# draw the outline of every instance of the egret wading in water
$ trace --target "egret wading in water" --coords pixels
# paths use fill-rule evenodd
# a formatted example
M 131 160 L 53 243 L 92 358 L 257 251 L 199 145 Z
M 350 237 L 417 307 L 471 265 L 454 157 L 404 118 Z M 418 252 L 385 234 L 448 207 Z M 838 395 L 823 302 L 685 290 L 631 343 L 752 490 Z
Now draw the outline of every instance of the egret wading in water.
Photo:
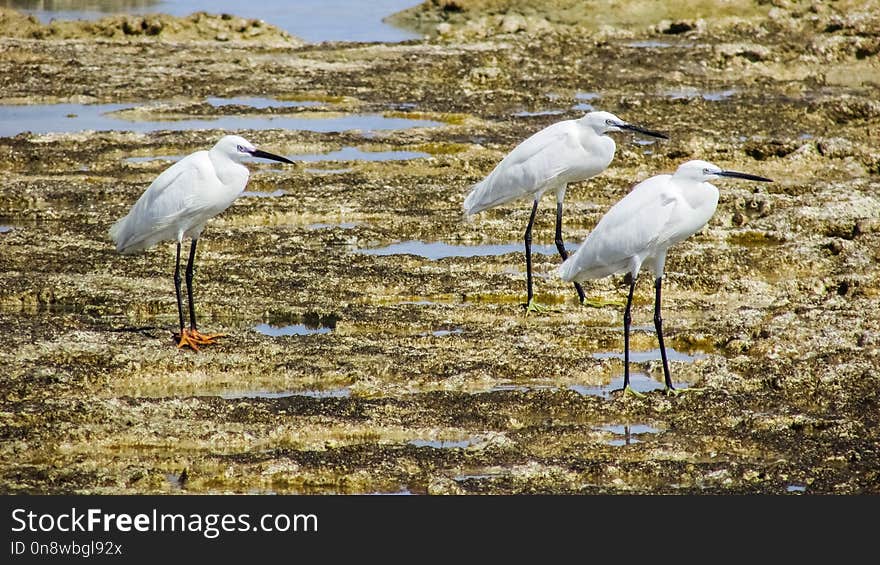
M 130 254 L 141 252 L 164 240 L 176 240 L 177 246 L 174 280 L 179 318 L 180 333 L 175 335 L 179 348 L 187 346 L 197 351 L 201 345 L 212 344 L 224 334 L 205 335 L 197 330 L 192 284 L 197 241 L 208 220 L 228 208 L 243 191 L 249 179 L 249 169 L 241 162 L 248 157 L 257 157 L 293 164 L 289 159 L 257 149 L 248 140 L 236 135 L 228 135 L 221 138 L 211 149 L 194 152 L 163 171 L 150 185 L 133 206 L 127 215 L 116 222 L 108 231 L 119 253 Z M 189 327 L 185 328 L 184 311 L 181 292 L 180 260 L 182 243 L 185 238 L 192 238 L 185 277 L 188 299 Z
M 563 262 L 568 256 L 562 237 L 562 222 L 563 200 L 568 184 L 588 179 L 599 174 L 607 168 L 613 159 L 616 147 L 615 142 L 607 133 L 626 130 L 664 139 L 669 136 L 624 121 L 609 112 L 595 111 L 586 114 L 581 118 L 557 122 L 537 132 L 516 146 L 494 169 L 486 178 L 472 187 L 464 202 L 465 214 L 470 215 L 523 197 L 532 197 L 533 205 L 524 238 L 527 276 L 527 299 L 525 307 L 527 312 L 544 310 L 534 300 L 532 276 L 531 233 L 540 199 L 548 190 L 556 194 L 555 244 Z M 580 283 L 574 283 L 580 303 L 584 303 L 585 295 Z
M 559 276 L 566 282 L 600 278 L 619 273 L 627 273 L 629 277 L 629 290 L 624 316 L 624 392 L 632 392 L 629 383 L 629 335 L 631 320 L 631 307 L 636 280 L 643 265 L 653 271 L 655 288 L 654 321 L 662 360 L 666 391 L 674 392 L 669 369 L 662 330 L 661 305 L 661 286 L 667 252 L 672 245 L 682 241 L 703 228 L 715 212 L 719 198 L 719 190 L 707 181 L 722 177 L 768 182 L 773 180 L 755 175 L 726 170 L 706 161 L 693 160 L 681 164 L 674 174 L 663 174 L 651 177 L 639 183 L 623 198 L 608 210 L 578 249 L 559 268 Z

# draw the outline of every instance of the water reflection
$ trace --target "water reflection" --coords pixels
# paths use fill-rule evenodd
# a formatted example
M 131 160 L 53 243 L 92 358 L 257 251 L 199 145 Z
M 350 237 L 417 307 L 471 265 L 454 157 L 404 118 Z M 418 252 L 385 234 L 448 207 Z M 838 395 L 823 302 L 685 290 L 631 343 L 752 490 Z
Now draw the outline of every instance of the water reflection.
M 37 134 L 54 133 L 69 133 L 89 130 L 100 131 L 118 130 L 146 133 L 164 130 L 178 131 L 204 129 L 250 130 L 283 129 L 310 131 L 325 133 L 358 130 L 369 132 L 383 130 L 396 130 L 420 127 L 434 127 L 442 124 L 436 121 L 383 116 L 379 114 L 357 114 L 329 117 L 234 115 L 176 119 L 159 117 L 153 120 L 135 121 L 125 119 L 113 114 L 120 111 L 134 108 L 133 104 L 64 104 L 0 105 L 0 136 L 7 137 L 26 132 Z
M 361 254 L 385 256 L 390 255 L 416 255 L 431 260 L 435 260 L 453 257 L 469 257 L 503 255 L 510 253 L 523 253 L 524 249 L 522 243 L 464 245 L 450 244 L 443 242 L 429 242 L 410 240 L 376 248 L 358 249 L 354 251 Z M 554 244 L 532 244 L 532 254 L 553 255 L 559 254 Z M 578 243 L 567 243 L 565 248 L 571 252 L 577 249 Z
M 265 323 L 255 325 L 253 329 L 264 335 L 275 337 L 285 336 L 300 335 L 325 334 L 331 332 L 333 328 L 322 326 L 311 326 L 304 324 L 295 324 L 279 326 L 272 325 Z
M 572 385 L 568 388 L 584 396 L 596 396 L 605 398 L 609 398 L 613 392 L 622 390 L 623 386 L 623 375 L 614 379 L 607 385 L 590 386 L 586 385 Z M 664 382 L 656 380 L 647 374 L 638 372 L 630 372 L 630 386 L 635 392 L 645 393 L 658 390 L 664 390 L 665 386 Z M 673 381 L 673 386 L 678 389 L 688 388 L 688 383 L 679 382 Z
M 228 400 L 243 399 L 276 399 L 300 396 L 319 399 L 328 398 L 347 398 L 351 396 L 351 390 L 347 387 L 333 389 L 319 389 L 292 391 L 273 391 L 263 390 L 235 391 L 220 393 L 220 397 Z

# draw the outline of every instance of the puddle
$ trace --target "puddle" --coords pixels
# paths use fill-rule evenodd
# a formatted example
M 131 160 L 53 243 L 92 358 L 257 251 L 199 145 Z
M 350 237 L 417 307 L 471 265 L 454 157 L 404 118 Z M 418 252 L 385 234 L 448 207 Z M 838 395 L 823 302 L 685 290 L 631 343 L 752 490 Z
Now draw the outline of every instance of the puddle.
M 264 335 L 275 337 L 299 335 L 325 334 L 335 330 L 338 319 L 335 315 L 321 315 L 310 312 L 300 316 L 288 314 L 270 315 L 268 320 L 253 326 L 254 330 Z
M 328 398 L 349 398 L 351 395 L 351 389 L 347 387 L 341 387 L 343 388 L 320 390 L 286 391 L 273 391 L 263 390 L 241 391 L 225 392 L 217 395 L 227 400 L 244 399 L 276 399 L 297 396 L 301 396 L 319 399 Z
M 630 351 L 630 363 L 636 363 L 656 360 L 658 361 L 662 360 L 660 348 L 647 351 Z M 706 358 L 707 355 L 702 353 L 696 353 L 692 355 L 680 352 L 668 346 L 666 350 L 668 361 L 691 362 Z M 623 359 L 624 355 L 623 350 L 619 352 L 599 352 L 591 354 L 594 359 Z
M 323 334 L 331 332 L 334 328 L 328 326 L 308 324 L 303 323 L 279 326 L 266 323 L 255 325 L 253 329 L 264 335 L 275 337 L 285 336 L 302 335 Z
M 505 384 L 501 385 L 496 385 L 489 389 L 489 392 L 529 392 L 543 390 L 558 390 L 558 387 L 551 385 L 526 385 Z
M 380 496 L 389 496 L 412 495 L 416 494 L 406 487 L 401 487 L 401 489 L 396 491 L 386 492 L 375 491 L 377 492 L 364 493 L 367 495 Z
M 459 440 L 428 440 L 414 439 L 407 442 L 410 445 L 417 447 L 429 447 L 439 449 L 445 449 L 466 448 L 474 444 L 475 440 L 471 439 Z
M 512 114 L 517 117 L 532 117 L 536 116 L 557 115 L 563 114 L 565 110 L 553 109 L 552 110 L 532 111 L 522 111 Z
M 278 108 L 303 107 L 313 107 L 325 105 L 321 102 L 312 100 L 294 101 L 283 101 L 271 98 L 255 97 L 241 97 L 229 98 L 209 97 L 205 100 L 213 107 L 236 106 L 246 106 L 257 109 Z
M 179 474 L 177 473 L 166 473 L 166 479 L 172 489 L 177 490 L 184 490 L 185 488 L 187 479 L 188 479 L 186 471 L 185 470 Z
M 728 99 L 738 92 L 736 89 L 730 89 L 721 91 L 705 92 L 701 92 L 694 88 L 683 88 L 676 90 L 672 90 L 665 92 L 665 95 L 673 99 L 684 99 L 700 97 L 707 101 L 722 101 Z
M 455 257 L 497 256 L 512 253 L 524 253 L 524 247 L 523 243 L 464 245 L 450 244 L 443 242 L 427 242 L 415 240 L 410 240 L 376 248 L 355 249 L 355 252 L 360 254 L 386 256 L 391 255 L 414 255 L 433 260 Z M 532 244 L 532 254 L 557 255 L 558 252 L 554 244 Z M 575 243 L 566 243 L 566 249 L 570 252 L 575 251 L 579 244 Z
M 279 189 L 271 192 L 261 191 L 246 191 L 241 193 L 240 197 L 247 197 L 266 198 L 279 197 L 288 193 L 285 190 Z
M 420 34 L 384 23 L 383 18 L 415 5 L 417 0 L 374 0 L 370 2 L 359 0 L 265 0 L 258 2 L 242 2 L 235 0 L 142 0 L 124 2 L 104 0 L 87 2 L 13 2 L 15 7 L 40 19 L 44 24 L 53 19 L 78 19 L 95 20 L 111 13 L 140 14 L 159 12 L 181 17 L 200 11 L 234 14 L 241 17 L 261 19 L 309 42 L 336 41 L 383 41 L 394 42 L 420 38 Z
M 612 392 L 621 390 L 623 387 L 623 374 L 619 377 L 614 379 L 607 385 L 592 386 L 580 385 L 571 385 L 569 389 L 583 396 L 596 396 L 605 398 L 609 398 Z M 654 379 L 645 373 L 635 372 L 630 372 L 630 387 L 637 392 L 645 393 L 657 390 L 663 390 L 665 386 L 662 380 L 660 381 Z M 675 382 L 673 379 L 673 386 L 677 389 L 683 389 L 689 386 L 687 383 Z
M 6 233 L 12 231 L 14 228 L 12 226 L 4 225 L 0 225 L 0 233 Z
M 124 158 L 122 162 L 129 163 L 146 163 L 156 161 L 163 161 L 174 162 L 178 161 L 184 157 L 183 155 L 171 155 L 169 156 L 154 156 L 132 157 Z
M 667 42 L 660 41 L 654 40 L 646 40 L 642 41 L 634 41 L 624 44 L 629 47 L 640 48 L 667 48 L 672 46 L 672 44 Z
M 573 106 L 572 109 L 587 112 L 595 110 L 594 106 L 587 101 L 599 99 L 600 98 L 599 94 L 591 92 L 579 92 L 575 94 L 575 99 L 580 101 Z
M 604 443 L 614 446 L 621 446 L 641 442 L 636 436 L 647 434 L 656 434 L 661 432 L 661 430 L 652 426 L 645 424 L 611 424 L 602 426 L 599 429 L 621 437 L 608 440 Z
M 325 169 L 311 168 L 307 168 L 303 170 L 308 173 L 315 174 L 326 174 L 330 175 L 335 174 L 341 174 L 353 171 L 353 168 L 337 168 Z
M 449 329 L 437 330 L 430 333 L 435 337 L 442 337 L 452 335 L 456 335 L 463 334 L 464 330 L 461 328 L 455 328 L 453 329 Z
M 307 225 L 306 229 L 311 231 L 337 228 L 346 229 L 352 229 L 358 226 L 359 224 L 355 222 L 342 222 L 334 224 L 324 223 L 315 223 Z
M 804 485 L 799 485 L 791 484 L 786 487 L 786 491 L 789 492 L 805 492 L 806 490 L 806 486 Z
M 396 150 L 388 151 L 364 151 L 355 147 L 347 146 L 339 150 L 325 153 L 319 153 L 287 155 L 287 157 L 294 161 L 316 162 L 323 161 L 373 161 L 377 162 L 386 161 L 408 160 L 431 157 L 428 153 L 412 151 L 400 151 Z M 326 170 L 321 170 L 321 172 L 326 172 Z
M 244 116 L 236 115 L 142 121 L 133 121 L 114 116 L 113 112 L 135 108 L 133 104 L 93 104 L 89 105 L 64 103 L 43 105 L 0 105 L 0 137 L 10 137 L 27 131 L 34 134 L 82 132 L 87 130 L 104 131 L 117 130 L 144 133 L 166 130 L 179 131 L 205 129 L 251 130 L 280 129 L 302 130 L 323 133 L 357 130 L 368 132 L 383 130 L 398 130 L 419 127 L 435 127 L 442 124 L 437 121 L 396 117 L 386 117 L 380 114 L 357 114 L 329 117 L 259 116 Z

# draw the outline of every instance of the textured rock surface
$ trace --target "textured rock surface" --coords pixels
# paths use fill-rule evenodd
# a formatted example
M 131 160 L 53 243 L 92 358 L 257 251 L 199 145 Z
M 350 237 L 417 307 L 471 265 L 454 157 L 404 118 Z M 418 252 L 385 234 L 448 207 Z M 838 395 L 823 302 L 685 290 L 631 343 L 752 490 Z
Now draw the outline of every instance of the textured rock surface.
M 421 151 L 431 157 L 406 161 L 303 162 L 284 167 L 255 162 L 249 190 L 276 197 L 243 197 L 208 225 L 200 244 L 196 289 L 203 329 L 230 336 L 198 354 L 174 348 L 173 244 L 131 258 L 116 255 L 105 232 L 169 161 L 131 162 L 125 158 L 184 154 L 210 145 L 225 131 L 91 132 L 0 137 L 0 290 L 0 473 L 2 492 L 109 493 L 173 492 L 185 467 L 188 492 L 646 493 L 877 493 L 880 371 L 880 118 L 876 100 L 876 12 L 833 12 L 824 3 L 754 4 L 755 17 L 680 20 L 586 32 L 537 13 L 500 21 L 499 34 L 467 35 L 451 17 L 446 35 L 405 44 L 283 45 L 258 41 L 246 48 L 230 43 L 132 41 L 13 37 L 0 38 L 0 102 L 129 102 L 142 106 L 133 117 L 305 114 L 315 118 L 370 112 L 440 120 L 441 127 L 375 132 L 239 131 L 266 150 L 289 155 L 341 149 Z M 654 391 L 641 400 L 602 390 L 621 376 L 623 287 L 616 277 L 586 286 L 603 308 L 578 306 L 572 289 L 554 277 L 557 256 L 536 256 L 537 297 L 555 309 L 547 316 L 525 317 L 520 307 L 525 285 L 522 253 L 431 260 L 415 255 L 369 255 L 358 250 L 409 240 L 520 245 L 529 203 L 505 205 L 466 223 L 460 214 L 463 196 L 514 144 L 552 121 L 580 116 L 588 104 L 670 134 L 669 142 L 652 143 L 619 134 L 616 161 L 600 177 L 568 188 L 565 239 L 580 242 L 604 211 L 636 182 L 694 157 L 776 179 L 772 185 L 720 181 L 720 208 L 704 230 L 672 250 L 667 265 L 664 318 L 670 347 L 686 356 L 671 365 L 675 382 L 700 389 L 673 398 Z M 646 277 L 636 291 L 634 350 L 656 349 L 651 323 L 651 288 Z M 206 97 L 258 96 L 318 102 L 309 108 L 212 107 Z M 325 333 L 273 337 L 254 330 L 259 323 L 332 328 Z M 552 243 L 553 215 L 549 197 L 536 219 L 535 241 Z M 634 368 L 662 380 L 658 361 L 644 361 Z M 548 21 L 549 31 L 530 32 L 530 17 Z M 462 11 L 472 22 L 499 14 Z

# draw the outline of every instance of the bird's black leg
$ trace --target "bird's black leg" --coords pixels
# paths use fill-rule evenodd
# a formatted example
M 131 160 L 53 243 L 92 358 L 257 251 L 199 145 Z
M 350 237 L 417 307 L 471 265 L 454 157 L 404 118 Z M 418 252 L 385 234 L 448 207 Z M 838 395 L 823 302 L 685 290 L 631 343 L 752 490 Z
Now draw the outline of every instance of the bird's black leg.
M 661 296 L 662 276 L 655 279 L 655 298 L 654 323 L 658 339 L 664 373 L 665 383 L 668 390 L 675 390 L 672 385 L 662 330 L 661 303 Z
M 534 201 L 529 220 L 525 233 L 524 238 L 527 273 L 527 304 L 532 302 L 533 297 L 532 259 L 531 255 L 532 229 L 539 203 L 537 199 Z
M 565 248 L 562 236 L 562 217 L 563 205 L 561 201 L 557 201 L 556 216 L 556 222 L 555 243 L 558 251 L 563 261 L 564 261 L 568 258 L 568 254 Z M 574 285 L 579 297 L 579 302 L 583 303 L 585 299 L 585 294 L 581 286 L 578 282 L 574 282 Z
M 526 229 L 524 238 L 527 273 L 527 301 L 526 306 L 527 310 L 531 306 L 533 297 L 532 263 L 531 252 L 532 234 L 531 236 L 532 229 L 539 203 L 538 199 L 535 199 L 533 205 L 529 221 Z
M 182 281 L 180 273 L 181 242 L 179 240 L 177 244 L 174 278 L 178 311 L 179 315 L 179 321 L 181 334 L 183 333 L 184 327 L 184 314 L 181 293 L 181 283 Z
M 631 322 L 631 308 L 636 280 L 637 276 L 630 276 L 630 283 L 627 301 L 624 314 L 624 383 L 623 385 L 624 391 L 628 390 L 630 377 L 629 366 L 630 349 L 629 342 L 629 338 Z
M 195 331 L 197 329 L 192 285 L 194 273 L 194 261 L 197 243 L 197 239 L 193 237 L 192 241 L 186 271 L 186 281 L 188 297 L 188 301 L 190 321 L 190 328 Z
M 181 336 L 178 345 L 179 348 L 187 346 L 198 352 L 200 346 L 214 344 L 216 339 L 227 334 L 216 334 L 208 335 L 202 334 L 197 330 L 193 291 L 194 265 L 194 261 L 197 244 L 195 237 L 192 241 L 185 276 L 188 296 L 188 300 L 190 323 L 190 327 L 184 331 L 183 326 L 183 313 L 179 290 L 180 281 L 179 272 L 176 275 L 176 281 L 178 289 L 178 304 L 180 313 L 181 325 Z M 180 244 L 178 244 L 178 259 L 180 252 Z

